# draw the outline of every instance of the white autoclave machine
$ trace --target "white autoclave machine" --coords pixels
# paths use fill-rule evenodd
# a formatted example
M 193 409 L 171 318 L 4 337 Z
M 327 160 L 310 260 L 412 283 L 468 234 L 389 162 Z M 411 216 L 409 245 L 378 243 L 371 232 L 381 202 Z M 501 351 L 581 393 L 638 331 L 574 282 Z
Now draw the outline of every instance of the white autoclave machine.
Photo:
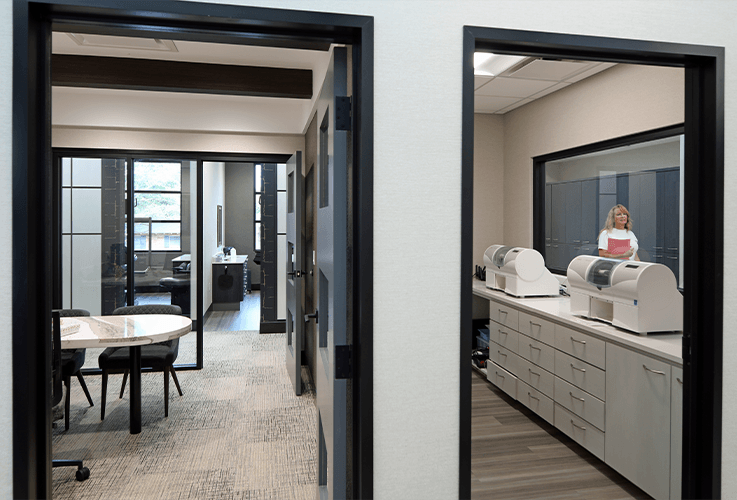
M 527 248 L 498 245 L 491 245 L 484 253 L 484 263 L 486 267 L 486 287 L 499 290 L 511 295 L 519 297 L 542 296 L 555 296 L 559 294 L 559 282 L 546 267 L 542 255 L 536 250 Z
M 567 269 L 568 289 L 571 298 L 570 305 L 572 314 L 605 321 L 615 326 L 645 335 L 649 332 L 674 331 L 682 331 L 683 298 L 677 287 L 677 281 L 672 271 L 663 264 L 588 256 L 578 256 L 571 261 Z

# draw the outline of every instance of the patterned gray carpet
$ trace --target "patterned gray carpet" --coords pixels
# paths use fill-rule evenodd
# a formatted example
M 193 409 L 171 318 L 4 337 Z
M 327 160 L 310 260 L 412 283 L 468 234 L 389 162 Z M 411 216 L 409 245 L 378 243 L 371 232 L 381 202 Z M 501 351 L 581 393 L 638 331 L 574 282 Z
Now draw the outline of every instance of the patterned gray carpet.
M 56 499 L 310 499 L 315 498 L 317 461 L 315 389 L 308 384 L 302 396 L 295 396 L 284 365 L 284 334 L 260 335 L 254 331 L 205 332 L 204 370 L 198 371 L 179 371 L 178 376 L 184 394 L 181 398 L 171 382 L 169 417 L 164 419 L 163 377 L 161 373 L 143 374 L 142 379 L 142 432 L 136 436 L 129 433 L 129 391 L 127 386 L 123 399 L 118 399 L 122 375 L 110 375 L 105 421 L 100 420 L 100 376 L 85 377 L 96 406 L 90 408 L 76 379 L 72 380 L 70 430 L 65 432 L 62 419 L 53 432 L 53 458 L 82 458 L 91 472 L 91 478 L 81 483 L 74 479 L 75 468 L 61 468 L 53 470 L 53 494 Z

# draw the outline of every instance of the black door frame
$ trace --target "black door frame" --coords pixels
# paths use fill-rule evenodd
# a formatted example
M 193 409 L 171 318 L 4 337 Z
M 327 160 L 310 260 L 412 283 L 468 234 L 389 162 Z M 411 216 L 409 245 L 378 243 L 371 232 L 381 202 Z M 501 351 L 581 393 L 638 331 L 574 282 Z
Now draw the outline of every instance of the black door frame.
M 372 403 L 373 323 L 373 17 L 364 16 L 161 0 L 51 0 L 45 1 L 13 0 L 13 268 L 13 305 L 12 326 L 13 364 L 13 498 L 46 498 L 51 496 L 51 430 L 50 391 L 51 351 L 48 333 L 52 303 L 52 240 L 51 235 L 53 188 L 51 138 L 51 84 L 50 65 L 52 29 L 108 34 L 150 36 L 165 30 L 168 38 L 201 41 L 316 49 L 339 43 L 352 45 L 354 88 L 352 122 L 355 172 L 353 185 L 354 221 L 354 338 L 353 355 L 354 371 L 352 448 L 354 497 L 373 497 L 373 407 Z
M 471 400 L 472 292 L 474 103 L 473 54 L 478 51 L 559 58 L 680 67 L 685 67 L 685 168 L 684 329 L 683 349 L 684 373 L 683 457 L 682 494 L 684 498 L 720 498 L 721 492 L 723 289 L 724 167 L 724 48 L 718 47 L 466 26 L 464 30 L 463 64 L 462 169 L 461 243 L 460 424 L 459 497 L 469 499 L 471 492 Z

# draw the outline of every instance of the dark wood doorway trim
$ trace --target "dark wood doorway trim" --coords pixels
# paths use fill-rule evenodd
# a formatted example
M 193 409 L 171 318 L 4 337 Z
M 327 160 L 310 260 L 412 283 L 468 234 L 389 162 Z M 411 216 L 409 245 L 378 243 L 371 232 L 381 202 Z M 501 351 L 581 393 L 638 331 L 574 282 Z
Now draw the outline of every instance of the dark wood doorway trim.
M 12 343 L 13 347 L 13 497 L 18 498 L 51 498 L 50 346 L 48 331 L 52 301 L 52 247 L 50 235 L 52 192 L 51 111 L 51 59 L 50 42 L 52 30 L 127 36 L 151 36 L 164 30 L 171 39 L 325 50 L 331 42 L 352 45 L 354 93 L 353 99 L 354 163 L 356 169 L 353 188 L 354 212 L 354 368 L 352 460 L 354 497 L 373 497 L 373 408 L 372 404 L 373 322 L 373 17 L 177 1 L 53 0 L 44 2 L 13 0 L 13 279 Z
M 685 172 L 684 325 L 683 351 L 684 369 L 684 399 L 682 493 L 684 498 L 719 498 L 721 494 L 723 297 L 724 161 L 724 48 L 716 47 L 466 26 L 464 30 L 463 71 L 462 165 L 461 249 L 460 430 L 459 497 L 469 499 L 471 492 L 471 376 L 470 355 L 472 344 L 472 286 L 474 105 L 473 55 L 475 51 L 546 57 L 679 67 L 685 67 Z

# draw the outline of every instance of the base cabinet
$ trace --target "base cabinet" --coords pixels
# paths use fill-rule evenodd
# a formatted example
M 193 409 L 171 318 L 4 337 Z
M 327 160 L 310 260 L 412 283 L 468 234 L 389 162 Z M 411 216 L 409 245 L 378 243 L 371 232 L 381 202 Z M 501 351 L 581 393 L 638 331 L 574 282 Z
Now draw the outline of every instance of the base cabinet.
M 671 365 L 609 343 L 607 347 L 607 390 L 605 462 L 657 500 L 669 499 L 670 494 L 671 402 Z
M 683 370 L 640 351 L 624 347 L 601 336 L 595 337 L 580 330 L 556 323 L 491 299 L 488 380 L 560 430 L 657 500 L 676 499 L 681 496 L 681 474 Z

